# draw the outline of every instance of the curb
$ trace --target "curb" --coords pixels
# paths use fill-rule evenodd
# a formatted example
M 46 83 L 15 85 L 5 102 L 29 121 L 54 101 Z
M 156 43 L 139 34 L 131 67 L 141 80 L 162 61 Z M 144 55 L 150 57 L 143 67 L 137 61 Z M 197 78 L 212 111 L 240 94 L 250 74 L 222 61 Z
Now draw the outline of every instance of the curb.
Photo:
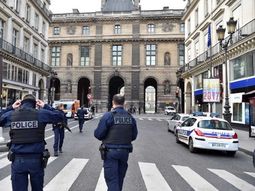
M 245 154 L 249 154 L 247 155 L 253 156 L 253 152 L 249 150 L 239 147 L 239 151 L 244 152 Z

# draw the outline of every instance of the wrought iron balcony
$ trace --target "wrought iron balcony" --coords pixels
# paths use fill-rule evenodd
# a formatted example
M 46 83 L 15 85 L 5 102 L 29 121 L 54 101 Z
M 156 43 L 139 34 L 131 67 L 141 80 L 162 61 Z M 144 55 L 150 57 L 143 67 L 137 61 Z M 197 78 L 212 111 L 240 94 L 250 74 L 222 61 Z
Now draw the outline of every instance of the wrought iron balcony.
M 212 47 L 211 50 L 211 54 L 209 50 L 204 52 L 198 56 L 194 59 L 187 63 L 186 63 L 184 68 L 182 68 L 183 72 L 186 72 L 195 67 L 201 64 L 202 64 L 211 57 L 215 56 L 216 55 L 221 52 L 220 44 L 218 43 Z M 231 46 L 243 39 L 244 39 L 255 33 L 255 19 L 254 19 L 239 29 L 233 34 L 232 39 L 232 43 L 230 43 L 230 47 Z M 226 41 L 230 38 L 228 37 L 230 36 L 226 37 L 224 41 Z
M 51 70 L 51 67 L 48 65 L 35 58 L 29 54 L 13 45 L 10 43 L 6 41 L 1 38 L 0 39 L 0 51 L 11 54 L 11 55 L 16 57 L 26 62 L 27 62 L 32 66 L 34 66 L 40 69 L 42 69 L 48 72 Z

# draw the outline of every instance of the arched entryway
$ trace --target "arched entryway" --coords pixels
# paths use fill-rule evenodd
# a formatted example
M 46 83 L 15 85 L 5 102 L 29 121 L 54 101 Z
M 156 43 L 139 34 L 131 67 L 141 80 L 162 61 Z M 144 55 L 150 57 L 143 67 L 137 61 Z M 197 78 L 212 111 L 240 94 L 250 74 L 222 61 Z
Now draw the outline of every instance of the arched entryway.
M 192 113 L 192 87 L 190 82 L 188 82 L 186 86 L 185 99 L 185 106 L 186 110 L 185 108 L 185 113 L 190 114 L 188 113 Z
M 147 113 L 156 113 L 157 111 L 157 82 L 156 80 L 152 78 L 149 78 L 145 80 L 144 85 L 144 112 Z
M 78 94 L 77 96 L 79 101 L 80 99 L 80 103 L 81 107 L 83 104 L 85 107 L 89 107 L 89 103 L 88 94 L 91 94 L 90 80 L 87 78 L 81 78 L 78 82 Z
M 45 91 L 44 87 L 44 83 L 43 79 L 40 79 L 39 82 L 38 86 L 39 88 L 39 93 L 38 97 L 40 100 L 44 100 L 44 89 Z
M 108 111 L 110 111 L 112 107 L 112 99 L 114 95 L 120 93 L 124 94 L 124 88 L 125 84 L 123 79 L 122 78 L 118 76 L 115 76 L 111 78 L 109 82 L 109 88 L 108 105 Z
M 60 100 L 60 80 L 57 78 L 51 78 L 50 83 L 50 87 L 48 92 L 49 98 L 49 102 L 51 105 L 54 101 L 55 100 Z

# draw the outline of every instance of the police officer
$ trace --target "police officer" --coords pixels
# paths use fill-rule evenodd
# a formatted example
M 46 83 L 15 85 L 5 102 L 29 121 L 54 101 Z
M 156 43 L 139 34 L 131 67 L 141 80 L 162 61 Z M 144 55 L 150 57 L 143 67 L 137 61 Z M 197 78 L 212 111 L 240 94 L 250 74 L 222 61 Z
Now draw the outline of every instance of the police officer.
M 113 96 L 113 107 L 112 111 L 104 114 L 99 123 L 97 128 L 94 133 L 95 137 L 103 142 L 100 149 L 101 151 L 103 147 L 106 152 L 105 156 L 101 155 L 104 162 L 104 175 L 108 189 L 108 191 L 121 191 L 122 189 L 124 179 L 127 169 L 128 165 L 127 163 L 130 151 L 132 153 L 132 146 L 131 142 L 136 139 L 138 131 L 135 119 L 123 108 L 124 103 L 125 99 L 123 95 L 117 94 Z
M 63 105 L 62 103 L 58 105 L 56 109 L 64 116 L 64 122 L 62 123 L 54 123 L 52 124 L 54 133 L 54 143 L 53 147 L 54 151 L 54 156 L 58 156 L 58 150 L 61 154 L 62 153 L 62 149 L 64 138 L 65 132 L 64 125 L 67 125 L 68 121 L 66 115 L 63 110 L 64 110 L 64 103 Z
M 53 123 L 60 122 L 64 120 L 62 113 L 55 111 L 49 106 L 45 104 L 40 100 L 36 101 L 34 95 L 29 94 L 24 97 L 22 101 L 15 101 L 16 105 L 12 108 L 14 109 L 20 106 L 18 109 L 9 111 L 3 114 L 0 119 L 0 125 L 10 125 L 10 137 L 11 143 L 9 152 L 8 156 L 12 163 L 12 169 L 11 173 L 12 187 L 13 191 L 28 191 L 28 175 L 30 175 L 30 179 L 32 191 L 43 191 L 43 182 L 45 162 L 46 157 L 43 157 L 45 153 L 45 143 L 44 139 L 45 133 L 45 126 L 49 123 Z M 43 109 L 36 110 L 36 107 L 37 106 Z
M 87 111 L 83 106 L 77 110 L 77 114 L 79 123 L 79 128 L 81 134 L 83 131 L 83 127 L 85 120 L 84 115 L 87 114 Z

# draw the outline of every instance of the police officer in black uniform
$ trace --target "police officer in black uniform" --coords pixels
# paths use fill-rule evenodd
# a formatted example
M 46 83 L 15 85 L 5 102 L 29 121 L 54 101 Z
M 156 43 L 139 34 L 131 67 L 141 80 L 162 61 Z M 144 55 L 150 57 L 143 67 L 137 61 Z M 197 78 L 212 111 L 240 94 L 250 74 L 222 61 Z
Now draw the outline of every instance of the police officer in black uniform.
M 83 131 L 83 127 L 85 120 L 84 115 L 87 114 L 87 111 L 83 106 L 77 110 L 77 114 L 78 118 L 79 126 L 80 133 L 84 132 Z
M 17 101 L 16 105 L 20 106 L 18 109 L 9 111 L 3 114 L 0 118 L 0 125 L 3 126 L 10 125 L 10 137 L 11 143 L 9 146 L 10 150 L 9 151 L 8 157 L 12 162 L 12 169 L 11 173 L 12 187 L 13 191 L 28 191 L 28 175 L 30 175 L 30 179 L 32 191 L 42 191 L 43 189 L 44 172 L 49 154 L 45 148 L 45 143 L 44 139 L 45 133 L 45 126 L 49 123 L 53 123 L 63 121 L 64 119 L 63 115 L 60 112 L 56 111 L 48 105 L 44 104 L 40 99 L 36 101 L 34 95 L 29 94 L 24 97 L 22 101 Z M 36 109 L 36 106 L 40 107 L 42 109 Z
M 99 123 L 97 128 L 94 133 L 96 138 L 102 141 L 102 144 L 100 148 L 101 156 L 104 161 L 104 175 L 108 189 L 108 191 L 121 191 L 122 189 L 124 179 L 127 169 L 128 165 L 127 163 L 130 151 L 132 153 L 132 146 L 131 142 L 136 139 L 138 133 L 135 119 L 126 111 L 123 107 L 125 100 L 124 96 L 117 94 L 113 96 L 113 107 L 112 111 L 104 114 Z

